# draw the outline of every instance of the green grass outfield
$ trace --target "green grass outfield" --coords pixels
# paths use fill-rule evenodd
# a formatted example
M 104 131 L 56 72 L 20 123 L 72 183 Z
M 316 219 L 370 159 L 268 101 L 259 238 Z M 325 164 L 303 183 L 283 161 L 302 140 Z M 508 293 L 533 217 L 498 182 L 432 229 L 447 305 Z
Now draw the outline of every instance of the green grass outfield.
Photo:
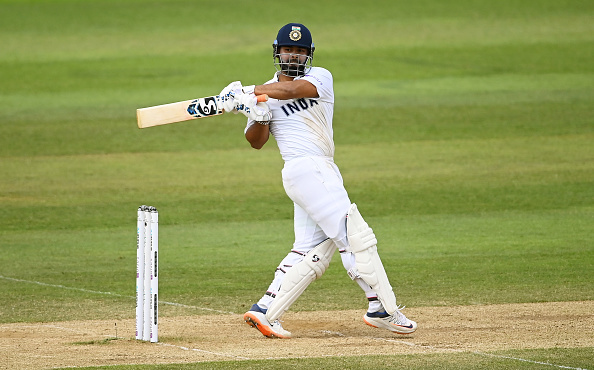
M 332 70 L 335 81 L 335 124 L 336 158 L 349 192 L 380 240 L 380 252 L 400 302 L 410 307 L 594 300 L 594 2 L 586 0 L 467 0 L 377 1 L 225 2 L 179 0 L 165 1 L 0 0 L 0 323 L 133 318 L 136 207 L 151 203 L 160 210 L 161 300 L 241 313 L 260 297 L 292 242 L 292 204 L 284 193 L 280 179 L 281 160 L 273 140 L 261 151 L 252 150 L 243 137 L 244 119 L 233 115 L 140 130 L 136 126 L 136 108 L 216 94 L 232 80 L 261 84 L 273 75 L 271 44 L 279 27 L 290 21 L 304 22 L 312 31 L 316 48 L 314 63 Z M 572 367 L 594 367 L 593 348 L 561 349 L 498 353 L 534 361 L 529 363 L 464 354 L 361 357 L 348 364 L 353 368 L 397 367 L 408 368 L 539 368 L 538 362 L 553 362 Z M 335 257 L 328 272 L 293 306 L 293 310 L 366 309 L 365 300 Z M 286 361 L 262 361 L 201 364 L 205 368 L 293 368 L 297 366 L 348 368 L 339 358 Z M 161 315 L 180 315 L 180 309 L 162 308 Z M 111 292 L 114 296 L 98 295 L 92 291 Z

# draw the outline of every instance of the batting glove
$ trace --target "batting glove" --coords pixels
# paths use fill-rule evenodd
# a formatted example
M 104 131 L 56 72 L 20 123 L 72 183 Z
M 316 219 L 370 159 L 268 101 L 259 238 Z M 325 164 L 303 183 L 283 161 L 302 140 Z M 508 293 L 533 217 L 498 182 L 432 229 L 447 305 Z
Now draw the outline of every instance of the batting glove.
M 243 86 L 242 88 L 242 92 L 245 94 L 254 94 L 255 86 L 256 85 L 250 85 L 246 86 Z
M 242 85 L 240 81 L 234 81 L 222 90 L 219 95 L 222 106 L 222 109 L 226 112 L 232 112 L 232 110 L 235 114 L 239 113 L 235 110 L 235 96 L 242 94 Z
M 250 119 L 255 121 L 261 124 L 268 124 L 272 118 L 272 114 L 268 105 L 266 102 L 260 102 L 258 103 L 256 95 L 252 94 L 241 94 L 235 96 L 235 109 L 243 114 Z

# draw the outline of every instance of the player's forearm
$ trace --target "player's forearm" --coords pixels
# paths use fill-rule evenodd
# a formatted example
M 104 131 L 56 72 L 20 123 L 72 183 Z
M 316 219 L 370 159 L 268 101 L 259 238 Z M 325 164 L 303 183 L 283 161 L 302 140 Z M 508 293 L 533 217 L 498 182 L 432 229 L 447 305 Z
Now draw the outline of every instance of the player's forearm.
M 257 95 L 267 94 L 271 98 L 282 100 L 304 98 L 314 98 L 318 97 L 317 89 L 314 85 L 307 81 L 303 80 L 297 80 L 295 81 L 285 81 L 256 86 L 253 92 Z
M 269 125 L 263 125 L 256 123 L 248 128 L 245 134 L 246 139 L 250 143 L 253 148 L 257 149 L 261 149 L 268 140 L 269 138 Z

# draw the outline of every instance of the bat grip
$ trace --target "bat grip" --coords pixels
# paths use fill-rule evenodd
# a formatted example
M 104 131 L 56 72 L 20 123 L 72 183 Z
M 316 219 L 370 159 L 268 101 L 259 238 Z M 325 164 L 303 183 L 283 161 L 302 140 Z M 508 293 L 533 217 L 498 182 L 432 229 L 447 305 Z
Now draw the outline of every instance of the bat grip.
M 267 94 L 261 94 L 263 95 L 258 95 L 257 97 L 257 101 L 260 102 L 266 102 L 268 99 L 269 98 Z

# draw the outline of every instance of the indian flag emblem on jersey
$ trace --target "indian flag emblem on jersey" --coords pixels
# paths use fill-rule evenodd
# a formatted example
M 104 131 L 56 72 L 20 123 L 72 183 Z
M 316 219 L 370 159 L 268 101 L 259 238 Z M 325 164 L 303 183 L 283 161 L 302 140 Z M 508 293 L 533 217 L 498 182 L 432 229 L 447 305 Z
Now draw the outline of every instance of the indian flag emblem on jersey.
M 296 26 L 294 26 L 293 25 L 292 30 L 289 35 L 289 38 L 293 41 L 297 41 L 301 39 L 301 31 L 300 27 Z

